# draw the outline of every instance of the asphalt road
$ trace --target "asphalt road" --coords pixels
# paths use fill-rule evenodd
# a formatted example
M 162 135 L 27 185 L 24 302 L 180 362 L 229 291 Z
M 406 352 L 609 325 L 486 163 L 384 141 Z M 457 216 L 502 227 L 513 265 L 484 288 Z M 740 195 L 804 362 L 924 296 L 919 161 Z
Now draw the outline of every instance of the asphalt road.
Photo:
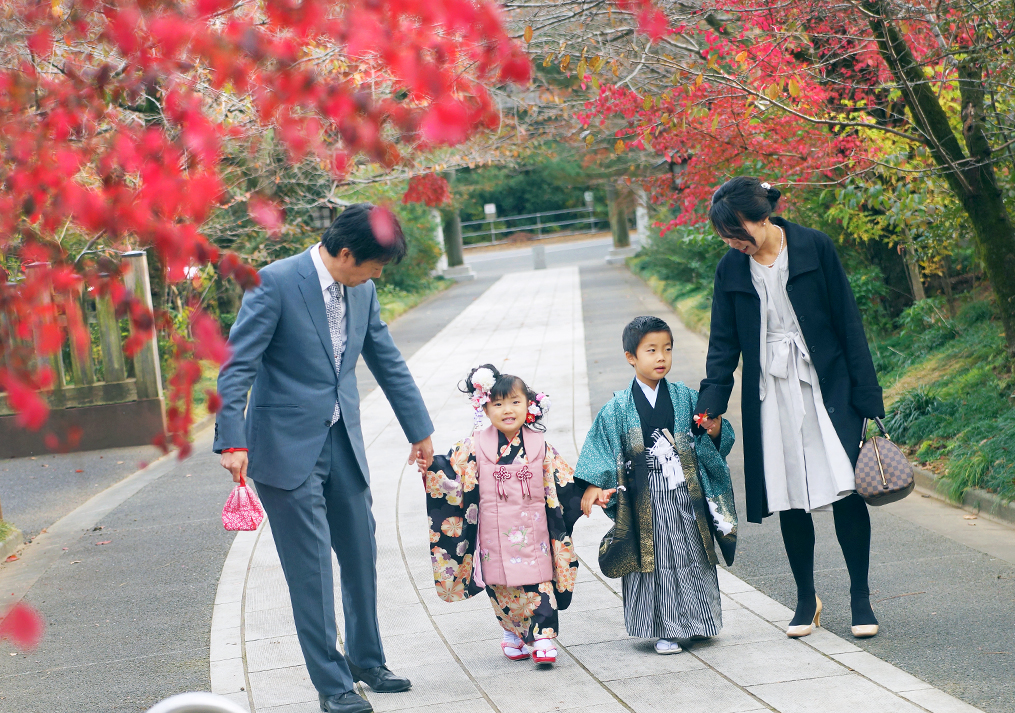
M 0 499 L 4 518 L 21 529 L 27 542 L 46 527 L 76 508 L 94 495 L 127 476 L 160 456 L 161 452 L 153 447 L 132 447 L 84 453 L 63 454 L 0 460 Z
M 47 635 L 38 650 L 23 656 L 7 642 L 0 642 L 0 710 L 27 713 L 60 710 L 137 712 L 174 693 L 208 689 L 209 632 L 216 586 L 233 535 L 222 530 L 219 512 L 232 484 L 206 448 L 121 504 L 99 522 L 103 529 L 83 531 L 25 596 L 47 619 Z M 1015 634 L 1015 566 L 972 549 L 901 518 L 884 508 L 873 510 L 872 586 L 883 633 L 859 646 L 990 713 L 1015 713 Z M 593 413 L 632 377 L 619 343 L 622 326 L 637 314 L 657 314 L 672 323 L 678 334 L 672 377 L 695 386 L 703 373 L 704 340 L 679 328 L 674 314 L 623 267 L 608 267 L 602 262 L 609 243 L 598 241 L 547 246 L 548 265 L 578 264 L 581 269 L 587 357 Z M 6 516 L 34 534 L 154 456 L 154 448 L 122 450 L 0 462 L 0 492 Z M 528 250 L 470 256 L 478 280 L 457 285 L 391 323 L 392 334 L 406 357 L 414 353 L 503 273 L 531 267 Z M 760 525 L 743 524 L 734 573 L 788 606 L 795 604 L 795 593 L 775 518 Z M 838 635 L 849 638 L 848 580 L 829 516 L 817 515 L 817 585 L 826 606 L 822 622 Z M 730 459 L 741 513 L 743 509 L 741 448 L 735 447 Z M 361 395 L 375 387 L 365 367 L 359 365 Z M 729 418 L 738 427 L 740 405 L 731 402 Z

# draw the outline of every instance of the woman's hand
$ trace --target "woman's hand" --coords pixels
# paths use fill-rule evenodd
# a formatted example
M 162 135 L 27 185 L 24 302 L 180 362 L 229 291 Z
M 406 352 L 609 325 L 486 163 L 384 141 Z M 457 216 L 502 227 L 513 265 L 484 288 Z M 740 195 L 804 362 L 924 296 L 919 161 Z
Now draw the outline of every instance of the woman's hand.
M 590 486 L 586 490 L 582 498 L 581 505 L 581 509 L 585 516 L 590 516 L 592 507 L 595 505 L 605 508 L 616 491 L 616 488 L 604 490 L 596 486 Z

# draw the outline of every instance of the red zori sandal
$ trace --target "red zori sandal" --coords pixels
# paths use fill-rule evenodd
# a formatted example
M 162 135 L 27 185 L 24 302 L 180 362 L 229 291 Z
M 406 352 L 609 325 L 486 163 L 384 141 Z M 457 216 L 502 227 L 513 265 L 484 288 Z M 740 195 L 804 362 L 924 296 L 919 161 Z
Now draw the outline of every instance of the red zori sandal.
M 528 659 L 530 657 L 530 653 L 523 643 L 520 648 L 506 642 L 502 642 L 501 645 L 502 651 L 508 660 L 516 661 Z
M 503 653 L 509 660 L 516 661 L 528 659 L 530 656 L 530 650 L 518 636 L 511 632 L 505 630 L 502 639 L 501 647 Z
M 536 639 L 532 656 L 533 661 L 538 664 L 554 664 L 556 661 L 557 651 L 555 646 L 554 639 Z

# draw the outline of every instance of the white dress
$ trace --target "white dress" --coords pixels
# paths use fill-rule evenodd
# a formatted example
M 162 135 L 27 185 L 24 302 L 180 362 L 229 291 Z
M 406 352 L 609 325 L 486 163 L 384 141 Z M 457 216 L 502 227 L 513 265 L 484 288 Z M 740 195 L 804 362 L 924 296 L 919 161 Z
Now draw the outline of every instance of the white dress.
M 816 370 L 812 362 L 786 289 L 788 278 L 788 250 L 783 250 L 772 266 L 764 266 L 750 259 L 752 280 L 761 300 L 761 352 L 762 356 L 760 387 L 763 458 L 768 509 L 773 512 L 795 509 L 810 511 L 829 508 L 830 504 L 846 496 L 856 488 L 853 468 L 824 406 Z

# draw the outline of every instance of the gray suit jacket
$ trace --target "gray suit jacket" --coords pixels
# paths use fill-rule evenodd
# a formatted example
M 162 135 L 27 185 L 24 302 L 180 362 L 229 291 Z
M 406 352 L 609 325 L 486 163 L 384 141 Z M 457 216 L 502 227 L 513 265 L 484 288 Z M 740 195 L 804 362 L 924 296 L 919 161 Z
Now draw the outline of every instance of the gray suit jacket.
M 218 389 L 224 403 L 217 416 L 213 449 L 249 448 L 248 475 L 253 481 L 284 489 L 295 489 L 307 479 L 325 443 L 337 393 L 343 421 L 365 481 L 370 482 L 360 422 L 359 399 L 355 367 L 361 354 L 393 408 L 408 441 L 415 443 L 427 438 L 434 429 L 420 393 L 384 322 L 380 318 L 380 307 L 373 281 L 346 290 L 347 308 L 347 342 L 339 375 L 336 379 L 331 338 L 319 279 L 309 251 L 273 263 L 259 271 L 261 285 L 247 292 L 228 338 L 234 355 L 219 373 Z

